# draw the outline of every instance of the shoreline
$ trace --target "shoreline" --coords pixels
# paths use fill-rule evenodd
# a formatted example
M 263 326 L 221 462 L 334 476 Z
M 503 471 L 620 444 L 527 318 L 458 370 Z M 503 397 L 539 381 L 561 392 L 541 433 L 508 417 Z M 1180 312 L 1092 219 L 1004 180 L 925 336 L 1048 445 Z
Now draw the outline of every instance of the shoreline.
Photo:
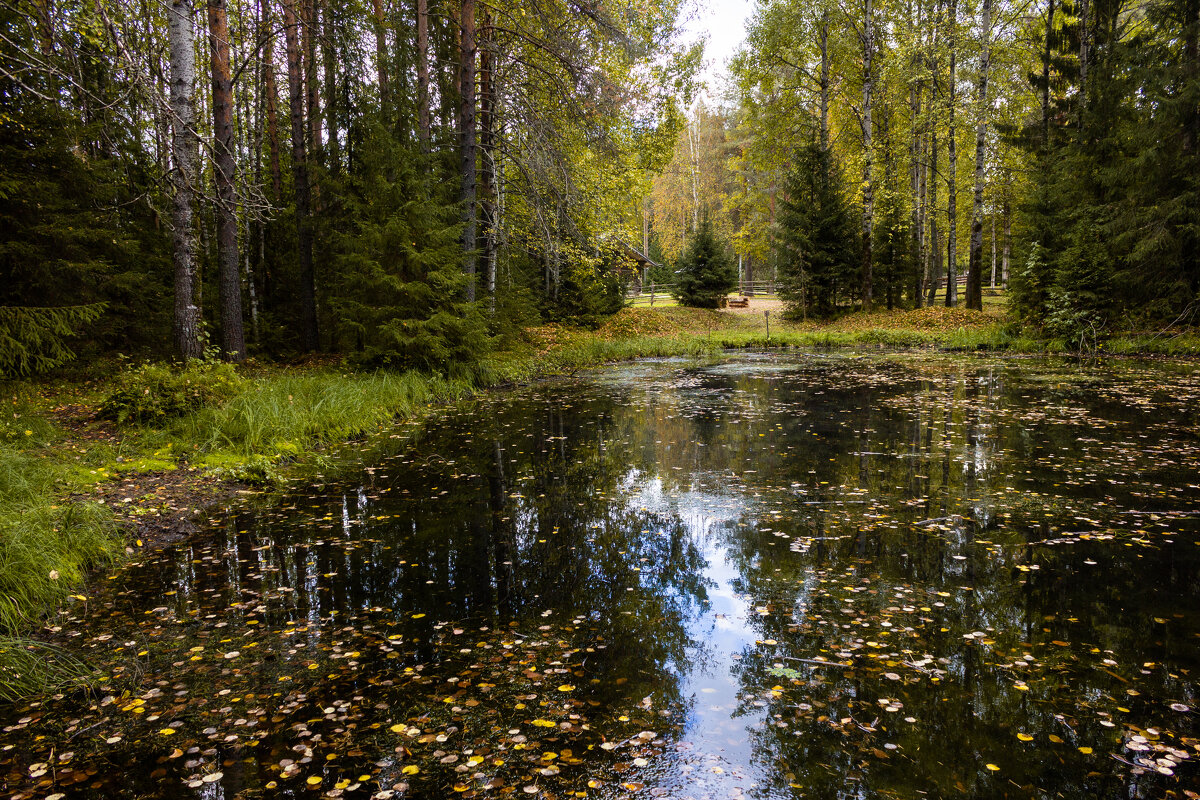
M 328 365 L 305 368 L 269 367 L 248 377 L 246 389 L 218 409 L 204 408 L 154 429 L 136 425 L 120 428 L 95 417 L 105 384 L 56 384 L 34 401 L 37 384 L 15 384 L 14 407 L 23 393 L 30 404 L 6 423 L 9 441 L 34 428 L 38 416 L 38 436 L 25 435 L 27 448 L 5 446 L 0 458 L 17 454 L 31 462 L 44 461 L 56 469 L 39 509 L 18 501 L 0 505 L 0 525 L 24 524 L 44 510 L 46 533 L 60 534 L 73 509 L 89 510 L 88 519 L 102 518 L 103 540 L 76 549 L 70 536 L 60 564 L 32 582 L 22 599 L 21 622 L 0 630 L 0 640 L 36 642 L 46 615 L 69 596 L 86 597 L 86 586 L 99 569 L 116 564 L 142 549 L 158 549 L 188 539 L 209 510 L 236 497 L 282 488 L 343 443 L 361 440 L 382 427 L 413 420 L 439 406 L 481 392 L 514 387 L 544 378 L 639 358 L 715 355 L 730 349 L 850 349 L 1060 357 L 1066 353 L 1020 347 L 1024 342 L 1006 336 L 997 322 L 980 314 L 974 327 L 895 328 L 847 326 L 845 319 L 819 327 L 773 323 L 769 340 L 759 321 L 714 311 L 664 309 L 623 311 L 594 332 L 549 325 L 530 330 L 525 349 L 498 354 L 467 379 L 415 374 L 359 373 Z M 0 647 L 0 696 L 17 696 L 32 689 L 16 681 Z M 1200 349 L 1193 353 L 1100 353 L 1098 357 L 1192 358 Z M 244 423 L 260 414 L 270 415 L 270 431 L 251 431 Z M 961 319 L 962 311 L 923 310 L 927 317 Z

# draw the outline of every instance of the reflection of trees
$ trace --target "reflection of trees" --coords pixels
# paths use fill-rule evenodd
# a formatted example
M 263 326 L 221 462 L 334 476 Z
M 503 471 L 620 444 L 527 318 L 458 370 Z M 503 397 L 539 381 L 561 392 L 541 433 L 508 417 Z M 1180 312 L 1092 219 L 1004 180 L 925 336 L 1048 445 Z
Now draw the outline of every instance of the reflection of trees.
M 232 520 L 215 569 L 197 568 L 194 550 L 181 550 L 163 576 L 179 585 L 181 604 L 221 609 L 233 624 L 245 589 L 269 599 L 265 618 L 269 625 L 308 624 L 303 639 L 311 648 L 333 636 L 347 614 L 366 612 L 385 620 L 417 647 L 416 661 L 431 657 L 428 626 L 441 619 L 470 625 L 509 626 L 519 635 L 533 635 L 548 611 L 558 620 L 576 618 L 583 639 L 605 643 L 589 656 L 590 672 L 622 679 L 619 695 L 655 695 L 655 705 L 679 703 L 677 678 L 689 650 L 699 646 L 686 633 L 685 623 L 706 600 L 702 556 L 674 510 L 638 508 L 629 493 L 645 457 L 615 431 L 614 413 L 626 421 L 630 412 L 608 396 L 590 394 L 579 397 L 554 390 L 513 400 L 485 402 L 465 433 L 458 418 L 430 426 L 419 438 L 419 451 L 409 450 L 384 463 L 371 487 L 333 496 L 290 499 L 294 514 L 256 513 Z
M 1099 663 L 1105 654 L 1118 656 L 1127 676 L 1131 661 L 1179 659 L 1188 646 L 1166 641 L 1169 626 L 1146 625 L 1147 614 L 1167 619 L 1168 606 L 1196 608 L 1200 590 L 1185 574 L 1197 567 L 1193 557 L 1180 570 L 1179 550 L 1115 547 L 1083 542 L 1043 543 L 1087 518 L 1107 516 L 1086 489 L 1013 510 L 1012 475 L 1040 488 L 1062 483 L 1058 454 L 1069 451 L 1080 427 L 1056 422 L 1034 427 L 1013 417 L 1042 415 L 1046 401 L 1007 375 L 988 369 L 925 386 L 925 402 L 889 403 L 891 390 L 851 385 L 810 400 L 811 416 L 839 420 L 821 430 L 821 444 L 764 479 L 778 489 L 806 485 L 805 502 L 784 521 L 754 513 L 726 528 L 723 542 L 741 575 L 734 587 L 773 612 L 753 620 L 758 636 L 780 645 L 748 648 L 734 668 L 743 688 L 741 713 L 760 713 L 766 700 L 765 725 L 751 729 L 757 760 L 771 780 L 757 791 L 775 797 L 794 783 L 811 797 L 988 794 L 995 786 L 982 761 L 1002 763 L 1005 776 L 1049 795 L 1078 796 L 1125 791 L 1125 776 L 1105 762 L 1084 766 L 1074 747 L 1115 738 L 1102 724 L 1120 705 L 1144 720 L 1163 716 L 1124 692 L 1130 683 Z M 1136 679 L 1140 696 L 1185 697 L 1189 690 L 1166 668 Z M 927 652 L 945 675 L 939 685 L 907 665 Z M 854 664 L 851 670 L 811 666 L 793 659 L 817 656 Z M 776 536 L 781 529 L 806 546 L 786 551 Z M 897 698 L 904 711 L 890 714 L 878 705 L 879 698 Z M 794 684 L 772 672 L 779 663 L 799 671 Z M 963 633 L 983 630 L 988 643 L 964 644 Z M 1162 786 L 1150 772 L 1137 780 L 1148 792 Z M 1055 754 L 1044 749 L 1052 733 L 1064 742 Z M 1023 746 L 1015 732 L 1030 734 L 1040 745 Z M 919 609 L 933 604 L 946 589 L 945 609 Z M 773 698 L 769 687 L 782 683 L 785 691 Z
M 1200 604 L 1196 554 L 1175 548 L 1062 538 L 1065 532 L 1150 526 L 1146 517 L 1121 518 L 1114 509 L 1143 508 L 1131 471 L 1146 458 L 1111 459 L 1129 437 L 1135 413 L 1084 384 L 1032 386 L 1009 368 L 941 365 L 914 376 L 903 364 L 811 363 L 791 372 L 680 370 L 643 392 L 578 384 L 530 391 L 513 399 L 489 400 L 429 427 L 412 445 L 383 460 L 367 485 L 233 518 L 214 538 L 179 549 L 172 561 L 146 566 L 119 601 L 140 613 L 165 582 L 177 586 L 177 614 L 201 629 L 219 617 L 233 629 L 255 617 L 265 628 L 306 627 L 277 657 L 280 667 L 307 659 L 365 621 L 402 638 L 396 661 L 366 653 L 364 670 L 378 673 L 439 658 L 447 672 L 472 659 L 440 645 L 439 620 L 530 639 L 552 611 L 556 637 L 605 644 L 586 656 L 586 674 L 601 680 L 588 697 L 608 707 L 653 694 L 656 708 L 681 702 L 678 677 L 702 643 L 688 634 L 688 623 L 707 603 L 703 558 L 678 511 L 685 494 L 725 504 L 732 521 L 713 530 L 740 575 L 733 588 L 771 612 L 752 621 L 759 638 L 780 643 L 746 650 L 736 669 L 747 717 L 766 711 L 766 725 L 751 730 L 765 795 L 785 794 L 793 781 L 812 797 L 989 794 L 996 787 L 983 762 L 1002 764 L 1002 778 L 1066 796 L 1129 794 L 1116 767 L 1084 763 L 1074 747 L 1114 739 L 1101 713 L 1146 726 L 1164 720 L 1163 698 L 1191 699 L 1200 652 L 1178 632 Z M 1083 427 L 1095 443 L 1082 468 L 1068 463 Z M 814 667 L 792 659 L 819 656 L 854 663 L 854 670 Z M 660 481 L 664 503 L 644 510 L 638 492 Z M 770 673 L 777 662 L 798 669 L 798 685 Z M 1181 473 L 1152 469 L 1154 480 L 1179 485 Z M 1082 480 L 1090 470 L 1119 482 L 1102 486 Z M 902 712 L 884 711 L 880 698 L 899 699 Z M 1192 518 L 1171 522 L 1183 533 L 1197 530 Z M 964 643 L 963 633 L 982 632 L 989 642 Z M 1113 427 L 1087 427 L 1093 417 L 1113 420 Z M 1037 745 L 1019 743 L 1016 732 L 1034 735 Z M 1062 748 L 1046 748 L 1051 733 L 1063 739 Z

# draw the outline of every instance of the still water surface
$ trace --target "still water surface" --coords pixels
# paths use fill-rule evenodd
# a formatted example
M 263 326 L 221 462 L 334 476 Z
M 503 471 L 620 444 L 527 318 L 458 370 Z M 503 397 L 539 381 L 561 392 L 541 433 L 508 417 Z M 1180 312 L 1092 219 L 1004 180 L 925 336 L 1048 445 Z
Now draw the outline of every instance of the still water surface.
M 64 646 L 102 670 L 101 691 L 40 699 L 2 712 L 0 772 L 7 796 L 176 797 L 669 797 L 673 798 L 1196 797 L 1200 789 L 1200 374 L 1195 365 L 889 355 L 747 355 L 712 362 L 644 361 L 478 399 L 348 449 L 313 489 L 232 510 L 203 535 L 116 572 L 54 620 Z

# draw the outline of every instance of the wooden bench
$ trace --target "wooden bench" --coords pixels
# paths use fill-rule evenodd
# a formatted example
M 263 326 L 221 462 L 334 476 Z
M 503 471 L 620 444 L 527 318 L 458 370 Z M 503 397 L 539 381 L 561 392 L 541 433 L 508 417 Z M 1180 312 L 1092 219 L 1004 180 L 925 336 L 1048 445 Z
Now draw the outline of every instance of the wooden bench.
M 747 308 L 749 301 L 748 297 L 743 296 L 738 298 L 731 298 L 727 300 L 727 306 L 731 308 Z

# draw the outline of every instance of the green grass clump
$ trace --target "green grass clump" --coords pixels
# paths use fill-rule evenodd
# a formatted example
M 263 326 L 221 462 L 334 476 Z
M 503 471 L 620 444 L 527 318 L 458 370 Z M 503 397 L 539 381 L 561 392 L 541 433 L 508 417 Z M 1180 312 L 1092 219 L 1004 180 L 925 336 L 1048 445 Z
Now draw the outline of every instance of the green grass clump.
M 204 407 L 173 422 L 157 433 L 156 439 L 165 439 L 180 451 L 197 453 L 199 463 L 220 477 L 262 482 L 273 478 L 275 466 L 307 451 L 315 444 L 358 437 L 398 417 L 412 416 L 429 404 L 462 396 L 472 390 L 476 382 L 470 379 L 452 379 L 413 372 L 354 374 L 329 371 L 305 374 L 267 376 L 248 381 L 244 389 L 223 405 Z
M 1105 352 L 1122 355 L 1147 354 L 1173 356 L 1200 356 L 1200 333 L 1189 332 L 1166 336 L 1162 335 L 1124 336 L 1113 337 L 1105 342 L 1103 348 Z
M 76 466 L 59 459 L 44 443 L 57 438 L 57 431 L 48 422 L 34 427 L 28 409 L 16 412 L 16 430 L 8 423 L 0 436 L 0 698 L 10 698 L 75 679 L 81 673 L 76 664 L 62 659 L 47 659 L 43 650 L 20 638 L 39 616 L 63 601 L 82 581 L 86 571 L 120 556 L 123 547 L 110 512 L 100 504 L 54 501 L 71 484 Z
M 54 687 L 58 689 L 85 685 L 91 671 L 86 664 L 51 645 L 22 637 L 0 636 L 0 700 L 10 701 Z

